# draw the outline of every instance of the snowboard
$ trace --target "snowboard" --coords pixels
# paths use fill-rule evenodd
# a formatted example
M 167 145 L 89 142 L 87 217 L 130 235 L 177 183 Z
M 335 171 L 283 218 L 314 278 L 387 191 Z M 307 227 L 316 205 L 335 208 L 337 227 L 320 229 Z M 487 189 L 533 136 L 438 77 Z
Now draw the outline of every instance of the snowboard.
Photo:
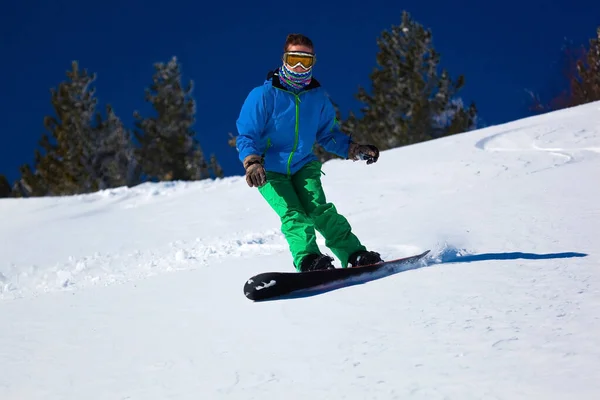
M 381 263 L 357 267 L 301 272 L 264 272 L 253 276 L 245 282 L 243 290 L 247 298 L 254 301 L 267 299 L 289 294 L 304 289 L 314 288 L 318 286 L 339 281 L 364 274 L 376 272 L 388 268 L 393 268 L 400 265 L 416 262 L 421 259 L 431 251 L 427 250 L 420 254 L 393 260 L 385 261 Z

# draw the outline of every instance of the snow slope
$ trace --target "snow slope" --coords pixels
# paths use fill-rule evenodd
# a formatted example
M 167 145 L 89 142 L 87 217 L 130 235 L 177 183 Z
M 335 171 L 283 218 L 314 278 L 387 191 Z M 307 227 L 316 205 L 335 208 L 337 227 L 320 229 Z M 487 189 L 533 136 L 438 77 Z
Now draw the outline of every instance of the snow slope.
M 314 399 L 600 399 L 600 102 L 385 152 L 376 165 L 334 160 L 323 165 L 326 193 L 367 246 L 392 259 L 432 248 L 426 264 L 380 279 L 307 297 L 254 303 L 244 297 L 241 286 L 251 274 L 269 270 L 293 270 L 286 243 L 279 231 L 279 222 L 255 189 L 249 189 L 241 176 L 209 182 L 147 184 L 131 189 L 115 189 L 79 197 L 0 200 L 0 399 Z

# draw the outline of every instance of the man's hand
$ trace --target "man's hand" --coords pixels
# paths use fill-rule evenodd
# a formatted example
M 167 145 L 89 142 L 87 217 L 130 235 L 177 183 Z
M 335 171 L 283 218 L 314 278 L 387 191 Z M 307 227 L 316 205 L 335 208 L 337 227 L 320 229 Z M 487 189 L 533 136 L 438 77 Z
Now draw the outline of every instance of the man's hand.
M 243 164 L 244 168 L 246 171 L 246 178 L 247 184 L 251 187 L 259 187 L 263 186 L 266 182 L 266 175 L 265 170 L 262 164 L 263 161 L 261 156 L 256 155 L 249 155 L 244 159 Z
M 367 144 L 358 144 L 351 141 L 349 151 L 348 158 L 354 161 L 359 160 L 367 160 L 367 164 L 371 164 L 377 162 L 379 155 L 379 151 L 377 147 L 373 145 Z

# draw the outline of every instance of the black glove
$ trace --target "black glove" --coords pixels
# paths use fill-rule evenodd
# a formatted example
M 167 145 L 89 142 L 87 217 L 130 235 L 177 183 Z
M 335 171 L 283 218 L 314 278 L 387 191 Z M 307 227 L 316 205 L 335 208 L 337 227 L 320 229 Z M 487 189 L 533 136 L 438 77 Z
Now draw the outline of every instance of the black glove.
M 251 187 L 259 187 L 263 186 L 266 182 L 266 175 L 265 170 L 262 164 L 262 157 L 255 155 L 249 155 L 244 159 L 243 164 L 246 171 L 246 180 L 247 184 Z
M 379 150 L 376 146 L 368 144 L 358 144 L 351 141 L 349 150 L 348 159 L 352 159 L 353 161 L 360 160 L 366 160 L 368 165 L 377 162 L 379 155 Z

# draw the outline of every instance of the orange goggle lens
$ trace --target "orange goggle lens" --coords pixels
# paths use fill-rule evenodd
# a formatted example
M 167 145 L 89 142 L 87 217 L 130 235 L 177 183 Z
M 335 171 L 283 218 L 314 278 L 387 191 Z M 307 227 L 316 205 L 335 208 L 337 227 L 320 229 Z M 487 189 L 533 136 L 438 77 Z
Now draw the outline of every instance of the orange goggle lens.
M 283 61 L 289 66 L 293 68 L 299 65 L 303 67 L 304 69 L 308 69 L 312 68 L 315 63 L 316 59 L 315 55 L 309 53 L 295 52 L 286 52 L 284 54 Z

